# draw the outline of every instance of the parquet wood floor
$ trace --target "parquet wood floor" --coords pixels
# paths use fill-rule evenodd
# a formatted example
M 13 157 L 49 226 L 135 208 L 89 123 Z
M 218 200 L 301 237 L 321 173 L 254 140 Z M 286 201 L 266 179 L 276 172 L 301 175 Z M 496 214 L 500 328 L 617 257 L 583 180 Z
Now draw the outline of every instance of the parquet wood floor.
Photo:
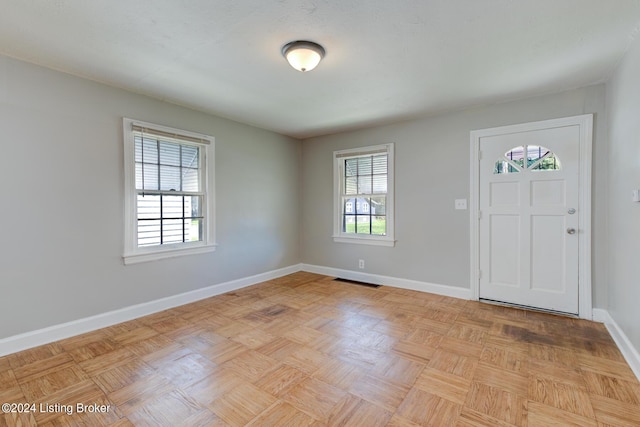
M 35 404 L 36 412 L 0 414 L 0 426 L 356 426 L 370 427 L 381 426 L 640 426 L 640 385 L 602 324 L 490 305 L 388 287 L 370 288 L 332 281 L 329 277 L 306 273 L 295 274 L 61 341 L 0 358 L 0 402 Z M 108 405 L 108 412 L 77 412 L 77 404 Z

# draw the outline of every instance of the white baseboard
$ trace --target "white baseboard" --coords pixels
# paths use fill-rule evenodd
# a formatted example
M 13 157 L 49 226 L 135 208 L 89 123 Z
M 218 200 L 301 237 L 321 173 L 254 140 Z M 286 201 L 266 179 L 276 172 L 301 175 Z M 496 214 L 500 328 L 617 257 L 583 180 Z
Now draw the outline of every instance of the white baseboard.
M 5 338 L 0 339 L 0 357 L 9 354 L 92 331 L 182 305 L 270 280 L 290 274 L 301 270 L 301 264 L 295 265 L 243 278 L 172 296 L 159 299 L 88 317 Z
M 609 322 L 613 322 L 613 321 L 609 314 L 607 310 L 603 309 L 594 308 L 592 311 L 592 320 L 595 322 L 607 324 L 605 323 Z
M 469 289 L 454 287 L 385 276 L 306 264 L 298 264 L 292 266 L 240 279 L 214 285 L 204 288 L 123 308 L 17 335 L 0 339 L 0 357 L 9 354 L 89 332 L 168 309 L 270 280 L 300 271 L 305 271 L 330 276 L 339 277 L 366 282 L 426 292 L 464 299 L 470 299 L 471 294 Z
M 607 310 L 593 308 L 593 320 L 597 322 L 604 323 L 612 338 L 618 347 L 632 370 L 640 382 L 640 354 L 623 331 L 611 316 Z
M 360 272 L 306 264 L 302 264 L 302 270 L 313 273 L 359 281 L 375 284 L 384 285 L 405 289 L 414 290 L 463 299 L 471 300 L 471 293 L 470 289 L 418 281 Z

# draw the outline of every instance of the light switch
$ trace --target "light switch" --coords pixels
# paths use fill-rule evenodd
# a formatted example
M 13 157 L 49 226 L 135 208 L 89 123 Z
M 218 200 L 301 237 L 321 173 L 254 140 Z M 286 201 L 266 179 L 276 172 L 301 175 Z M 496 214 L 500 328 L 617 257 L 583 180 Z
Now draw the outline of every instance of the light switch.
M 632 193 L 632 201 L 635 202 L 640 202 L 640 190 L 633 190 Z
M 467 208 L 467 199 L 456 199 L 455 202 L 455 209 L 458 210 L 466 210 Z

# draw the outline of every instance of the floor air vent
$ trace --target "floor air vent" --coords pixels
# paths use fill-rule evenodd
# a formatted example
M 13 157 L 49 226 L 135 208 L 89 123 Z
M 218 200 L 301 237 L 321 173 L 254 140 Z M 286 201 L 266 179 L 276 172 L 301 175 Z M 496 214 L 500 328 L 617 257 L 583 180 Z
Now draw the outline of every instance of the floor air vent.
M 335 278 L 334 281 L 336 281 L 353 284 L 372 288 L 377 288 L 381 286 L 381 285 L 352 280 L 348 279 L 340 278 Z

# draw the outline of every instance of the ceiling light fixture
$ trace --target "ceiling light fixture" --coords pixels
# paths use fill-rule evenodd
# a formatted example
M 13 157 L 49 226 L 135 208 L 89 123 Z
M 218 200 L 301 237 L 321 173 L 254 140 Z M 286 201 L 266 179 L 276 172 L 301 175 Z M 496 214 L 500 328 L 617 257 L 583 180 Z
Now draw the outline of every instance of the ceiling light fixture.
M 282 53 L 292 67 L 298 71 L 305 72 L 313 70 L 325 55 L 325 51 L 323 47 L 316 43 L 308 41 L 293 41 L 283 46 Z

